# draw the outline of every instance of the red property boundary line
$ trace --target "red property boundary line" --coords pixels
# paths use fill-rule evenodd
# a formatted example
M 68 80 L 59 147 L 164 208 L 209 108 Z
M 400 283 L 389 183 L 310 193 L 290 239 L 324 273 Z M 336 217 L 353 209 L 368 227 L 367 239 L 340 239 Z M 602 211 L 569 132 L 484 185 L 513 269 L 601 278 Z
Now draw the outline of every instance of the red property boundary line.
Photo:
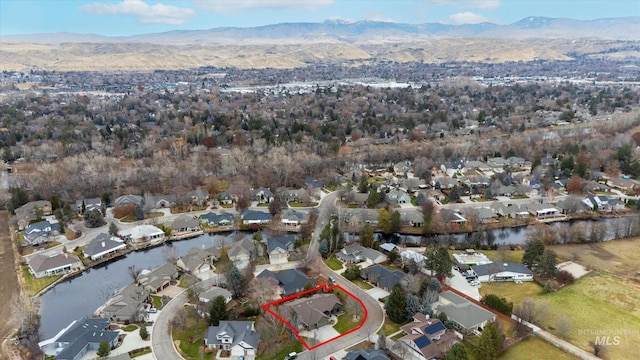
M 285 324 L 288 328 L 292 330 L 296 337 L 303 345 L 307 350 L 311 350 L 317 348 L 340 338 L 358 330 L 364 326 L 368 316 L 368 312 L 362 301 L 351 293 L 339 285 L 327 286 L 326 284 L 317 287 L 282 298 L 263 305 L 262 308 L 269 313 Z M 315 292 L 319 290 L 324 290 L 324 292 L 329 292 L 335 289 L 339 289 L 358 302 L 364 311 L 364 315 L 362 320 L 358 326 L 350 330 L 335 337 L 310 347 L 303 338 L 299 334 L 298 329 L 296 328 L 276 313 L 270 309 L 271 306 L 280 304 L 312 292 Z

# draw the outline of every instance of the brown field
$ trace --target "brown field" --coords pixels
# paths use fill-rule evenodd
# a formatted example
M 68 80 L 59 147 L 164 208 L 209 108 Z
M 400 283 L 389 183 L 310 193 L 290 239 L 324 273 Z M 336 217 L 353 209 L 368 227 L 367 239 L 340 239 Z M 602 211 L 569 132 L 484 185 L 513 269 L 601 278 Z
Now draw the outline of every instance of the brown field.
M 8 226 L 9 218 L 9 213 L 6 211 L 0 211 L 0 292 L 2 295 L 2 302 L 6 306 L 0 306 L 0 336 L 4 337 L 8 335 L 14 327 L 11 314 L 11 307 L 6 305 L 11 303 L 12 299 L 18 296 L 20 292 L 18 282 L 17 276 L 14 265 L 14 252 L 11 243 L 10 231 Z
M 564 260 L 570 260 L 592 269 L 600 270 L 614 274 L 632 280 L 635 285 L 640 287 L 640 237 L 635 238 L 614 240 L 596 244 L 583 244 L 561 245 L 550 246 L 550 248 Z

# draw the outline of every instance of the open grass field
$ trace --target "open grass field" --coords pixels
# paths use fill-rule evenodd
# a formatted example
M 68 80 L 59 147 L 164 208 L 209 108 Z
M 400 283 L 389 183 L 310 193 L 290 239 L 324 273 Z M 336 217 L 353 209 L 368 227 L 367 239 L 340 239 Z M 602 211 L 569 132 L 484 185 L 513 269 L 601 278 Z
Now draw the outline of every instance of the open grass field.
M 11 303 L 14 299 L 17 300 L 20 295 L 20 288 L 18 282 L 18 275 L 14 266 L 14 256 L 16 256 L 11 241 L 9 222 L 9 211 L 0 211 L 0 282 L 2 290 L 2 298 L 5 306 L 0 306 L 0 319 L 4 319 L 0 323 L 0 337 L 7 336 L 14 327 L 12 312 L 12 307 L 6 305 Z M 1 352 L 0 357 L 4 357 Z
M 640 342 L 640 290 L 629 284 L 630 280 L 622 280 L 616 277 L 599 272 L 594 272 L 576 281 L 574 285 L 568 286 L 554 293 L 539 297 L 549 301 L 551 305 L 550 314 L 540 323 L 544 328 L 557 335 L 557 320 L 562 313 L 566 315 L 572 320 L 572 330 L 568 336 L 568 341 L 588 351 L 592 351 L 589 342 L 595 341 L 597 332 L 603 335 L 620 335 L 619 345 L 607 347 L 607 358 L 612 359 L 626 359 L 637 358 L 638 346 Z
M 533 282 L 525 282 L 518 284 L 511 282 L 501 282 L 499 283 L 483 283 L 479 291 L 482 297 L 488 294 L 493 294 L 506 299 L 514 304 L 514 307 L 521 303 L 523 299 L 528 297 L 535 298 L 543 293 L 543 288 Z
M 529 336 L 528 338 L 511 347 L 498 358 L 502 360 L 521 360 L 542 359 L 565 360 L 579 359 L 576 357 L 567 353 L 544 340 L 536 336 Z
M 640 237 L 614 240 L 596 244 L 581 244 L 557 245 L 548 247 L 557 253 L 556 254 L 564 260 L 570 260 L 593 269 L 598 269 L 635 280 L 640 284 L 640 242 Z

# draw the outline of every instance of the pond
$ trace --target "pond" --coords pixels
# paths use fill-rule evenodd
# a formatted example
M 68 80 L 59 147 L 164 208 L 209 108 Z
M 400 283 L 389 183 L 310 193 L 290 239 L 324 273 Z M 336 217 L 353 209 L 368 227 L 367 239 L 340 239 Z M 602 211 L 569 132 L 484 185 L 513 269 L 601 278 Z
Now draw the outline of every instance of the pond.
M 41 340 L 49 339 L 73 321 L 83 316 L 90 315 L 107 300 L 119 289 L 133 282 L 128 270 L 129 266 L 134 265 L 139 269 L 154 268 L 165 262 L 165 250 L 169 245 L 175 248 L 178 257 L 184 255 L 193 247 L 206 248 L 230 244 L 239 237 L 250 236 L 252 233 L 226 233 L 224 234 L 206 234 L 193 238 L 174 242 L 149 249 L 130 253 L 109 263 L 88 269 L 78 276 L 60 283 L 40 297 L 41 335 Z

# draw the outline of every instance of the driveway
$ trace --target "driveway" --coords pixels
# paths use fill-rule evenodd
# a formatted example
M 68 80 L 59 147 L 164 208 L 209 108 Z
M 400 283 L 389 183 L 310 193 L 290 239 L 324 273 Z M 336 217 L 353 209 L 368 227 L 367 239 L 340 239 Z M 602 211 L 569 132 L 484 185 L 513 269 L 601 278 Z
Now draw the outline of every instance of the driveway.
M 377 300 L 387 297 L 390 293 L 378 287 L 374 287 L 374 288 L 367 290 L 366 293 L 373 298 Z
M 465 277 L 461 275 L 461 273 L 455 270 L 452 270 L 453 275 L 454 276 L 448 279 L 448 285 L 457 290 L 479 301 L 481 298 L 479 292 L 479 286 L 471 286 L 467 281 Z
M 318 329 L 313 330 L 309 331 L 303 331 L 299 332 L 299 335 L 306 338 L 316 339 L 320 343 L 337 337 L 341 334 L 331 326 L 323 326 Z

